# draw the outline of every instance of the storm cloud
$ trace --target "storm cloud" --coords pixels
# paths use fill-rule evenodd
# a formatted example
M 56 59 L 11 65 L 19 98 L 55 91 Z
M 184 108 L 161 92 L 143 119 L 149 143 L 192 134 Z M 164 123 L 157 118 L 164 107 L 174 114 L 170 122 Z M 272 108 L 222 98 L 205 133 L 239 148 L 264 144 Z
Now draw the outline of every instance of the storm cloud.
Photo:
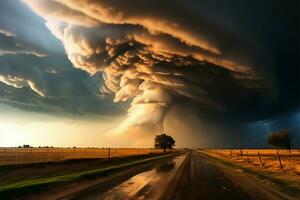
M 35 14 L 25 5 L 18 1 L 5 0 L 1 2 L 0 23 L 0 103 L 5 104 L 25 110 L 36 112 L 40 112 L 63 115 L 73 114 L 80 115 L 100 114 L 105 115 L 119 113 L 118 108 L 114 106 L 109 97 L 104 97 L 99 94 L 100 86 L 103 81 L 101 75 L 97 74 L 91 76 L 87 73 L 79 69 L 74 68 L 70 62 L 66 57 L 62 44 L 51 34 L 44 24 L 42 19 Z
M 67 1 L 49 1 L 42 1 L 26 0 L 26 4 L 45 19 L 48 29 L 63 43 L 69 59 L 75 67 L 82 69 L 91 74 L 102 72 L 105 83 L 101 89 L 102 93 L 114 93 L 114 102 L 131 101 L 127 118 L 121 126 L 125 129 L 132 126 L 156 126 L 162 122 L 167 111 L 174 105 L 189 102 L 190 106 L 200 107 L 219 112 L 229 112 L 239 109 L 258 97 L 272 99 L 276 91 L 262 92 L 270 87 L 269 79 L 265 77 L 261 66 L 251 64 L 259 61 L 259 47 L 243 48 L 249 44 L 238 36 L 207 20 L 198 13 L 192 12 L 182 1 L 139 1 L 133 0 L 126 3 L 119 1 Z M 179 7 L 181 12 L 175 12 Z M 235 56 L 234 51 L 239 53 Z
M 196 147 L 210 143 L 215 145 L 217 141 L 232 143 L 236 132 L 241 132 L 241 142 L 244 138 L 253 137 L 261 133 L 265 136 L 271 131 L 290 127 L 299 122 L 298 117 L 300 97 L 299 34 L 299 2 L 295 0 L 284 2 L 277 0 L 254 1 L 250 0 L 229 0 L 225 1 L 209 0 L 191 0 L 187 1 L 173 0 L 126 0 L 2 0 L 0 10 L 0 103 L 35 112 L 55 113 L 67 116 L 71 114 L 88 115 L 109 115 L 116 119 L 121 115 L 125 120 L 114 131 L 131 133 L 127 138 L 142 137 L 152 138 L 153 133 L 164 131 L 179 138 L 186 137 L 180 145 L 192 144 Z

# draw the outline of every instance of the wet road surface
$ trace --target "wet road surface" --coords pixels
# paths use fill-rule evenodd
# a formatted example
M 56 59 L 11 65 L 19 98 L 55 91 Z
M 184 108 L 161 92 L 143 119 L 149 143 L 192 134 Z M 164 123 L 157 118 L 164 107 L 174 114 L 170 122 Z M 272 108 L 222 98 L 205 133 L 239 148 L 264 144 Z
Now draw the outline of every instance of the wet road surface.
M 103 185 L 100 185 L 84 192 L 77 196 L 71 199 L 90 200 L 115 200 L 138 199 L 159 199 L 163 192 L 168 189 L 168 186 L 173 183 L 170 183 L 176 172 L 181 165 L 186 155 L 180 155 L 180 156 L 164 161 L 156 165 L 151 169 L 147 171 L 138 174 L 125 181 L 118 184 L 107 190 L 103 190 Z
M 190 156 L 190 161 L 187 165 L 183 175 L 176 194 L 174 199 L 179 199 L 177 200 L 185 199 L 190 200 L 198 199 L 213 200 L 217 199 L 224 200 L 228 199 L 229 200 L 235 199 L 248 200 L 253 199 L 250 195 L 246 193 L 243 189 L 236 185 L 230 180 L 224 176 L 225 175 L 215 167 L 208 162 L 207 158 L 202 156 L 198 153 L 193 151 Z
M 208 157 L 201 153 L 192 150 L 188 157 L 189 160 L 186 165 L 181 176 L 180 180 L 175 193 L 170 199 L 181 200 L 201 200 L 199 199 L 208 200 L 249 200 L 256 199 L 267 200 L 271 199 L 274 200 L 280 199 L 269 192 L 260 187 L 260 184 L 256 182 L 241 174 L 237 173 L 231 169 L 222 169 L 222 167 L 218 166 L 211 162 L 211 158 Z M 230 176 L 233 172 L 234 176 Z
M 212 162 L 212 159 L 203 154 L 196 151 L 192 151 L 183 155 L 163 161 L 155 165 L 150 168 L 117 183 L 110 185 L 105 184 L 94 187 L 81 193 L 70 199 L 90 200 L 88 199 L 103 200 L 127 200 L 131 199 L 168 200 L 243 200 L 259 199 L 266 200 L 270 199 L 275 200 L 279 198 L 264 189 L 255 181 L 231 169 L 225 169 Z

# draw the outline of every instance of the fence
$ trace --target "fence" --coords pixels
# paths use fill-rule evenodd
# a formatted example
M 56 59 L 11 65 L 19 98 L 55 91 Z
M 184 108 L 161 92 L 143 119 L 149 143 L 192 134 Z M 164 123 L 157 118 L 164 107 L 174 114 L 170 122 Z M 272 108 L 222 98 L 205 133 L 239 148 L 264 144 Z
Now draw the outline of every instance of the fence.
M 295 165 L 292 167 L 299 169 L 297 167 L 300 163 L 300 150 L 298 149 L 293 149 L 289 152 L 288 150 L 280 149 L 211 149 L 207 150 L 204 150 L 211 153 L 215 153 L 229 158 L 232 159 L 243 161 L 254 164 L 255 165 L 259 165 L 264 168 L 267 167 L 271 167 L 276 166 L 280 168 L 281 169 L 285 168 L 288 165 Z
M 0 148 L 0 165 L 16 164 L 33 163 L 43 162 L 58 161 L 70 159 L 98 158 L 104 158 L 121 157 L 133 155 L 140 155 L 152 153 L 160 153 L 164 151 L 162 149 L 142 148 L 136 149 L 138 148 Z
M 230 154 L 235 155 L 245 155 L 247 151 L 247 153 L 249 156 L 253 156 L 253 155 L 257 156 L 258 151 L 259 152 L 261 156 L 273 156 L 277 154 L 277 151 L 280 155 L 285 156 L 291 156 L 289 155 L 296 156 L 300 156 L 300 149 L 292 149 L 291 152 L 291 154 L 288 150 L 284 149 L 209 149 L 205 151 L 212 152 L 230 155 Z

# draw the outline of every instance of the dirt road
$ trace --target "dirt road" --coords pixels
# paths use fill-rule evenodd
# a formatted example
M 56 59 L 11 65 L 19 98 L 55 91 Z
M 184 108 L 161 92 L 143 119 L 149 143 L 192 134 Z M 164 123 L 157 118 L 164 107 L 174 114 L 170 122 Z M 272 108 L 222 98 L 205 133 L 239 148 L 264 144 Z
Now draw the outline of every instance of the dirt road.
M 184 155 L 162 162 L 145 171 L 135 175 L 124 181 L 110 185 L 99 185 L 67 199 L 97 199 L 101 200 L 134 199 L 161 199 L 192 200 L 196 199 L 213 200 L 229 200 L 240 199 L 245 200 L 256 199 L 271 200 L 281 199 L 267 190 L 258 182 L 240 172 L 215 164 L 211 159 L 203 154 L 196 151 L 192 151 Z

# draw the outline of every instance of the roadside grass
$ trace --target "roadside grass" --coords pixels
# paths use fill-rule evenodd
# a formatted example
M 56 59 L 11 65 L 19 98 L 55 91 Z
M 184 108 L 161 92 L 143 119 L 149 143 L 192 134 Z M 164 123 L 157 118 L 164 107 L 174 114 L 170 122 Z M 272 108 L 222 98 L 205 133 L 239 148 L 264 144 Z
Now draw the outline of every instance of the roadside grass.
M 299 199 L 300 195 L 300 182 L 293 181 L 280 179 L 269 173 L 257 171 L 241 164 L 231 162 L 220 157 L 217 157 L 208 153 L 204 151 L 197 151 L 199 152 L 210 158 L 215 162 L 222 165 L 229 167 L 234 169 L 241 170 L 246 173 L 255 177 L 261 181 L 265 184 L 269 186 L 268 189 L 272 190 L 274 192 L 278 193 L 284 198 L 285 198 L 289 199 L 290 197 L 294 198 Z
M 177 153 L 169 154 L 163 155 L 147 158 L 140 160 L 131 161 L 127 163 L 118 164 L 113 166 L 96 169 L 69 174 L 52 177 L 28 180 L 18 182 L 5 185 L 0 185 L 0 193 L 1 199 L 7 197 L 15 196 L 16 194 L 19 196 L 23 194 L 35 193 L 44 190 L 46 190 L 51 187 L 73 182 L 91 179 L 94 179 L 100 176 L 105 176 L 128 167 L 156 160 L 170 157 L 179 154 Z
M 0 186 L 23 181 L 35 179 L 49 178 L 63 175 L 76 173 L 84 171 L 88 171 L 97 169 L 101 168 L 105 168 L 124 163 L 128 163 L 133 161 L 140 160 L 164 154 L 156 154 L 150 153 L 152 154 L 136 155 L 129 156 L 123 157 L 103 158 L 92 159 L 88 158 L 68 160 L 53 162 L 36 163 L 12 165 L 0 165 Z

